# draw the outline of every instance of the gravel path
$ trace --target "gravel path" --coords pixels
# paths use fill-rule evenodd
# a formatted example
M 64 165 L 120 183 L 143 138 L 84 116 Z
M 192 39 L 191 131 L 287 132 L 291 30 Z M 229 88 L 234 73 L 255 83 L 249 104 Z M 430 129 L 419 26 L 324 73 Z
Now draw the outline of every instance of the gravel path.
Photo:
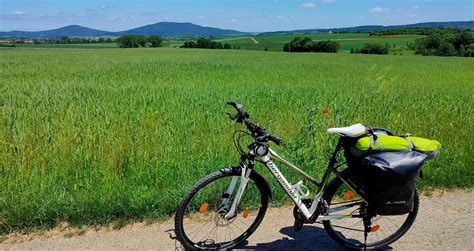
M 474 250 L 474 192 L 454 192 L 428 197 L 421 197 L 420 209 L 418 217 L 413 226 L 406 235 L 389 247 L 398 250 Z M 109 250 L 113 249 L 128 250 L 132 249 L 147 250 L 170 250 L 181 249 L 179 244 L 174 240 L 173 221 L 149 225 L 136 223 L 119 230 L 89 230 L 79 236 L 67 237 L 67 230 L 55 230 L 35 236 L 8 236 L 0 246 L 0 250 L 91 250 Z M 291 207 L 269 209 L 262 224 L 249 240 L 243 249 L 274 250 L 341 250 L 343 249 L 331 240 L 320 224 L 304 226 L 301 232 L 295 233 L 292 227 L 293 223 Z

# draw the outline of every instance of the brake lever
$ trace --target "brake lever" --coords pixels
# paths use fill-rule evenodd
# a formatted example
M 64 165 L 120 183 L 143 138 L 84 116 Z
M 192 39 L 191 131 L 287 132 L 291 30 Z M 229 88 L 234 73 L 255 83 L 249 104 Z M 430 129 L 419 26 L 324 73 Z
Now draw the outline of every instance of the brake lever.
M 227 116 L 228 114 L 229 119 L 234 120 L 236 119 L 237 115 L 231 115 L 230 113 L 226 113 Z
M 230 105 L 236 108 L 236 104 L 237 106 L 236 102 L 230 101 L 229 102 L 228 100 L 227 105 Z

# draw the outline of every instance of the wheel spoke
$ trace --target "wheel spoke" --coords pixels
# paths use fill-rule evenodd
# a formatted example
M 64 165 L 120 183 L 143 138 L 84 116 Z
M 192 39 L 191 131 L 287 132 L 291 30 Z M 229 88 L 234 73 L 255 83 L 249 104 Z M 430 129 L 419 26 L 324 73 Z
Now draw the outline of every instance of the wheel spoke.
M 247 238 L 249 230 L 253 231 L 260 223 L 264 214 L 258 212 L 266 210 L 268 203 L 268 198 L 264 191 L 263 184 L 257 184 L 251 179 L 247 184 L 246 190 L 241 199 L 235 217 L 228 219 L 223 218 L 230 211 L 232 199 L 230 197 L 228 205 L 222 205 L 222 193 L 227 191 L 232 179 L 233 175 L 219 172 L 211 175 L 198 182 L 195 188 L 191 189 L 190 193 L 185 201 L 180 204 L 176 218 L 177 234 L 178 239 L 188 248 L 200 247 L 203 249 L 209 248 L 226 249 L 231 248 Z M 240 181 L 236 183 L 236 187 L 240 186 Z M 252 210 L 250 215 L 248 209 Z
M 339 242 L 349 248 L 360 248 L 360 245 L 364 243 L 364 229 L 363 218 L 368 216 L 365 202 L 356 194 L 351 196 L 350 200 L 343 200 L 343 197 L 348 198 L 347 191 L 350 190 L 340 179 L 335 179 L 328 187 L 324 199 L 328 204 L 328 211 L 336 212 L 354 216 L 349 218 L 322 221 L 330 236 Z M 418 208 L 418 197 L 415 198 L 415 208 L 412 213 L 395 216 L 378 216 L 371 218 L 371 227 L 379 225 L 379 229 L 374 229 L 374 231 L 368 233 L 367 244 L 367 248 L 380 248 L 391 243 L 399 238 L 409 229 L 415 218 Z M 357 221 L 353 220 L 360 219 Z

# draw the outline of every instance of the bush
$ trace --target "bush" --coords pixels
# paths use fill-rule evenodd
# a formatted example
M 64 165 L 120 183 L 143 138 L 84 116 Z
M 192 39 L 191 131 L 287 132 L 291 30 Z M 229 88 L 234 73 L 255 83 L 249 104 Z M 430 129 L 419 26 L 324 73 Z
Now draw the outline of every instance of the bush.
M 453 45 L 452 44 L 445 41 L 445 42 L 442 43 L 436 51 L 436 54 L 434 55 L 441 56 L 452 56 L 456 55 L 456 51 Z
M 388 54 L 389 50 L 389 46 L 378 43 L 366 43 L 359 51 L 359 53 L 366 54 Z
M 163 42 L 163 39 L 159 36 L 154 35 L 147 37 L 147 42 L 150 43 L 150 47 L 160 47 L 162 42 Z
M 459 56 L 470 57 L 474 56 L 473 54 L 474 42 L 474 38 L 472 32 L 468 31 L 463 31 L 455 34 L 439 33 L 433 33 L 425 37 L 420 38 L 415 41 L 415 53 L 426 56 Z
M 182 44 L 181 48 L 198 48 L 195 46 L 197 46 L 195 42 L 193 41 L 185 41 L 183 45 Z
M 335 41 L 329 41 L 331 40 L 315 42 L 310 39 L 312 38 L 307 37 L 301 38 L 303 37 L 295 37 L 293 40 L 288 43 L 285 44 L 283 50 L 286 52 L 327 52 L 336 53 L 340 47 L 339 43 Z
M 210 39 L 202 37 L 195 41 L 197 42 L 191 41 L 187 41 L 180 47 L 183 48 L 197 48 L 216 49 L 231 49 L 231 48 L 230 44 L 226 43 L 224 45 L 220 42 L 214 41 Z
M 117 39 L 117 43 L 120 48 L 136 48 L 141 47 L 139 46 L 145 47 L 147 41 L 145 37 L 141 35 L 128 35 L 120 37 Z

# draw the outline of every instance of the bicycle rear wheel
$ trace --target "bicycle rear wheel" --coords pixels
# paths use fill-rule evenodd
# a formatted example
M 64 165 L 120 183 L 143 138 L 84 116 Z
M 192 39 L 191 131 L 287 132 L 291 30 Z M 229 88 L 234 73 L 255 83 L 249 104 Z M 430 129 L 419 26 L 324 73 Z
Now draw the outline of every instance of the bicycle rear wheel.
M 365 245 L 365 249 L 379 249 L 387 246 L 399 239 L 407 232 L 414 222 L 418 212 L 419 202 L 417 191 L 415 189 L 414 206 L 413 210 L 409 213 L 402 215 L 387 216 L 383 215 L 370 216 L 371 230 L 367 236 L 367 241 Z M 324 227 L 330 237 L 340 244 L 348 248 L 355 249 L 363 249 L 365 240 L 364 233 L 365 228 L 362 217 L 354 218 L 345 218 L 337 220 L 329 220 L 323 221 Z M 335 178 L 328 187 L 323 196 L 327 204 L 329 211 L 348 205 L 354 205 L 337 212 L 337 214 L 357 214 L 361 215 L 365 210 L 365 202 L 348 186 L 340 178 Z M 351 179 L 348 174 L 343 172 L 343 179 Z
M 259 179 L 255 179 L 255 175 L 251 175 L 245 191 L 237 209 L 235 216 L 229 219 L 225 219 L 224 217 L 230 209 L 236 192 L 240 184 L 240 174 L 218 171 L 204 178 L 194 185 L 179 203 L 175 218 L 175 231 L 178 239 L 186 249 L 227 249 L 232 248 L 239 244 L 249 237 L 256 229 L 262 221 L 268 205 L 268 199 L 269 195 L 266 186 Z M 235 188 L 232 194 L 227 194 L 227 190 L 234 176 L 238 178 Z

